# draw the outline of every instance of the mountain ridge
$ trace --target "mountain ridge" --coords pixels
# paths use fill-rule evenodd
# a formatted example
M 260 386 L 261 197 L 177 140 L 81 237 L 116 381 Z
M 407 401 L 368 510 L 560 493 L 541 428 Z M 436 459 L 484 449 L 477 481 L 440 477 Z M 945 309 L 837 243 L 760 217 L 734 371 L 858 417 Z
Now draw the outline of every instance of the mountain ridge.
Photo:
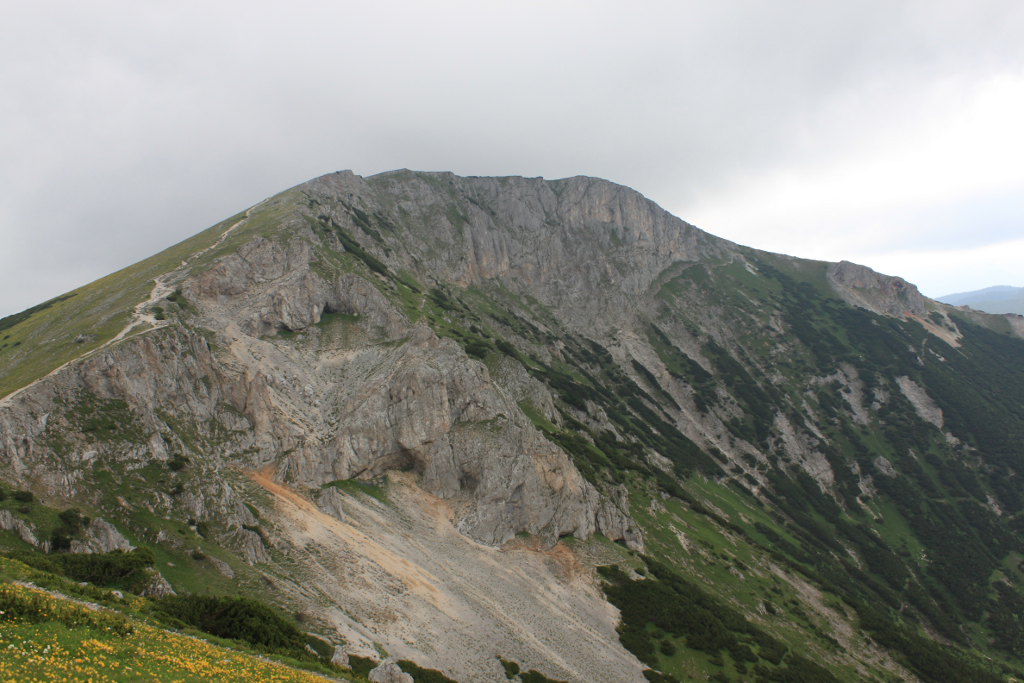
M 928 661 L 959 672 L 935 642 L 955 642 L 973 670 L 985 667 L 972 651 L 1014 657 L 986 647 L 981 635 L 997 627 L 985 597 L 995 566 L 1010 580 L 1020 495 L 1009 471 L 1020 426 L 1013 384 L 993 384 L 1001 409 L 970 376 L 994 377 L 988 363 L 1018 353 L 1024 325 L 927 300 L 909 282 L 846 262 L 828 264 L 761 252 L 708 235 L 627 188 L 597 179 L 470 178 L 400 170 L 363 179 L 346 170 L 289 189 L 154 257 L 28 315 L 8 328 L 25 349 L 1 348 L 0 477 L 61 508 L 74 503 L 113 522 L 131 540 L 180 559 L 177 524 L 203 521 L 209 533 L 185 536 L 233 569 L 213 583 L 313 612 L 320 633 L 333 633 L 354 656 L 379 656 L 379 647 L 466 680 L 506 680 L 494 657 L 509 655 L 550 675 L 596 681 L 595 651 L 624 679 L 640 681 L 643 667 L 684 675 L 785 677 L 824 664 L 836 680 L 892 675 L 939 682 Z M 637 627 L 625 606 L 617 637 L 603 595 L 612 583 L 631 596 L 649 575 L 665 586 L 681 586 L 688 576 L 716 596 L 702 603 L 732 635 L 703 650 L 677 626 Z M 504 594 L 496 604 L 470 587 L 496 556 L 533 577 L 518 589 L 535 603 Z M 915 497 L 949 526 L 978 541 L 968 562 L 904 502 Z M 544 625 L 545 591 L 561 594 L 556 613 L 594 637 L 575 642 Z M 454 615 L 488 624 L 494 643 L 476 643 Z M 936 640 L 901 634 L 906 624 L 921 624 Z M 432 554 L 432 542 L 462 560 L 461 565 Z M 749 626 L 739 626 L 723 605 L 737 605 Z M 526 624 L 545 639 L 520 642 Z M 362 587 L 354 599 L 343 588 L 352 582 Z M 629 571 L 594 573 L 612 563 Z M 172 567 L 171 583 L 190 581 Z M 792 624 L 773 617 L 791 609 Z

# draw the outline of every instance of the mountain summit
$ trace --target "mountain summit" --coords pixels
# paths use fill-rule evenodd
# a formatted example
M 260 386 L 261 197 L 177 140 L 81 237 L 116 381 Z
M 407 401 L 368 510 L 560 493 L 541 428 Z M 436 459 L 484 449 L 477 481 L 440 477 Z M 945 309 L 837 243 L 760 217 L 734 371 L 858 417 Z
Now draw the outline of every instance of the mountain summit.
M 345 170 L 287 190 L 137 265 L 0 322 L 0 480 L 41 500 L 33 507 L 0 501 L 0 541 L 12 550 L 102 552 L 118 547 L 147 546 L 169 591 L 251 596 L 279 606 L 353 663 L 392 657 L 418 680 L 641 681 L 1001 681 L 1024 666 L 1024 628 L 1020 627 L 1024 443 L 1024 318 L 959 309 L 926 298 L 910 283 L 849 262 L 826 263 L 761 252 L 707 234 L 624 187 L 600 179 L 478 178 L 403 170 L 363 178 Z M 73 506 L 95 521 L 72 528 L 55 515 Z

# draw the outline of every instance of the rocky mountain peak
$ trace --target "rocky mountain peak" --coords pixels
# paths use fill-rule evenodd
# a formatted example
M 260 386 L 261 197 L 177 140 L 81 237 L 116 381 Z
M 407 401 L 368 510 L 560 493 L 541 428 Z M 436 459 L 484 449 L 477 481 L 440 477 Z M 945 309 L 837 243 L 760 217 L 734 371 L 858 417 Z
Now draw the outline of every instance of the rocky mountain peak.
M 625 187 L 594 178 L 475 178 L 400 170 L 366 178 L 340 171 L 290 189 L 141 264 L 27 312 L 7 328 L 19 346 L 0 348 L 1 380 L 20 390 L 0 401 L 0 478 L 26 505 L 0 498 L 0 540 L 35 549 L 61 533 L 77 551 L 152 546 L 161 552 L 159 593 L 195 591 L 196 576 L 217 590 L 250 592 L 283 606 L 338 644 L 337 662 L 389 656 L 451 673 L 457 680 L 505 681 L 524 663 L 522 680 L 630 681 L 757 676 L 766 680 L 915 680 L 993 680 L 967 654 L 973 648 L 1015 657 L 1013 604 L 1024 575 L 1012 560 L 1024 497 L 1019 480 L 1021 377 L 1017 320 L 957 310 L 928 300 L 910 282 L 847 262 L 828 264 L 761 252 L 708 235 Z M 75 507 L 94 520 L 90 529 L 55 527 L 58 512 Z M 962 648 L 955 657 L 920 632 Z

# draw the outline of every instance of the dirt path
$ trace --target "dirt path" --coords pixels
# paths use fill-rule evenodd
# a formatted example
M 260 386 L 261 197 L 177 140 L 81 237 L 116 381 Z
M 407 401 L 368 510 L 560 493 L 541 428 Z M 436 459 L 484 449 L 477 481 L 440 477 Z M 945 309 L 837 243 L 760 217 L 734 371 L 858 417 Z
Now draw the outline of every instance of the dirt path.
M 113 338 L 90 353 L 94 353 L 122 340 L 137 326 L 148 323 L 155 329 L 169 325 L 169 321 L 156 319 L 152 313 L 146 310 L 168 295 L 173 291 L 173 286 L 167 283 L 172 280 L 193 262 L 203 255 L 220 246 L 237 227 L 249 219 L 251 212 L 268 200 L 264 200 L 246 210 L 244 217 L 233 224 L 210 246 L 193 254 L 175 269 L 154 278 L 154 286 L 148 299 L 136 305 L 133 310 L 132 318 L 124 328 Z
M 114 337 L 98 347 L 80 355 L 62 364 L 42 377 L 0 399 L 0 408 L 7 407 L 15 397 L 44 380 L 54 375 L 72 363 L 91 356 L 124 339 L 133 329 L 143 324 L 151 325 L 150 331 L 169 325 L 171 321 L 158 321 L 153 313 L 146 310 L 165 297 L 173 291 L 173 286 L 168 283 L 188 265 L 204 254 L 220 246 L 235 229 L 249 218 L 251 212 L 268 200 L 264 200 L 246 210 L 244 217 L 227 228 L 212 245 L 193 254 L 175 269 L 154 278 L 154 286 L 148 298 L 134 307 L 130 321 Z

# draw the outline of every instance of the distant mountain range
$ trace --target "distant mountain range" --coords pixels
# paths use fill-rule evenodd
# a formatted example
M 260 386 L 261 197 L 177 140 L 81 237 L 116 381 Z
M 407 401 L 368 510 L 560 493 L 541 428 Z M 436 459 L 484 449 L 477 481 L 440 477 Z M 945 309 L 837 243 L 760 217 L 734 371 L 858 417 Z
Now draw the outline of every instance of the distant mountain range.
M 936 298 L 940 302 L 956 306 L 967 305 L 976 310 L 996 314 L 1011 313 L 1024 314 L 1024 287 L 1000 286 L 994 286 L 979 290 L 948 295 Z

